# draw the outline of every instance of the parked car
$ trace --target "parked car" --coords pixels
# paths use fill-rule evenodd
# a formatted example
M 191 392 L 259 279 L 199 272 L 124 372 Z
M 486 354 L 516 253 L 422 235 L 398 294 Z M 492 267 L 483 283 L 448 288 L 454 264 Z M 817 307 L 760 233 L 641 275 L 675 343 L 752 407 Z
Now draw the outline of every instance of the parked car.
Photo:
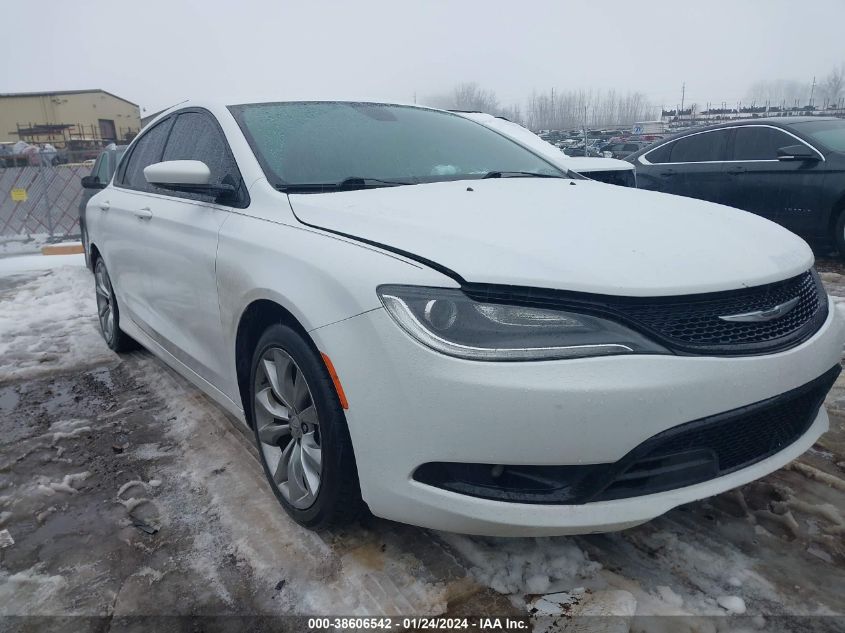
M 622 141 L 618 142 L 612 142 L 600 147 L 599 150 L 604 156 L 610 153 L 612 158 L 619 159 L 623 159 L 632 154 L 648 146 L 648 143 L 644 143 L 632 141 Z
M 636 166 L 638 187 L 697 198 L 731 206 L 760 215 L 780 224 L 821 248 L 835 247 L 845 257 L 845 120 L 825 117 L 785 117 L 738 121 L 704 128 L 694 128 L 643 149 L 626 158 Z
M 87 266 L 91 269 L 91 263 L 89 258 L 88 237 L 86 225 L 86 209 L 88 201 L 98 191 L 104 188 L 110 182 L 118 164 L 126 149 L 126 146 L 117 146 L 112 144 L 100 152 L 93 164 L 90 175 L 81 178 L 83 188 L 79 206 L 79 222 L 81 239 L 84 248 Z
M 365 504 L 377 516 L 438 529 L 478 534 L 541 535 L 622 529 L 649 520 L 672 507 L 737 487 L 784 466 L 810 447 L 829 426 L 822 400 L 838 374 L 845 327 L 813 270 L 813 254 L 803 241 L 774 223 L 711 203 L 572 178 L 545 158 L 497 132 L 452 113 L 414 106 L 337 102 L 252 103 L 226 106 L 187 102 L 160 115 L 132 142 L 112 181 L 89 201 L 87 219 L 100 326 L 108 345 L 119 352 L 136 339 L 252 428 L 267 479 L 279 502 L 298 523 L 313 528 L 350 520 Z
M 598 181 L 616 185 L 635 187 L 634 167 L 625 161 L 603 158 L 588 158 L 567 156 L 564 151 L 546 141 L 526 128 L 505 118 L 479 112 L 453 111 L 464 117 L 475 121 L 498 132 L 519 143 L 528 149 L 537 153 L 561 169 L 579 174 Z

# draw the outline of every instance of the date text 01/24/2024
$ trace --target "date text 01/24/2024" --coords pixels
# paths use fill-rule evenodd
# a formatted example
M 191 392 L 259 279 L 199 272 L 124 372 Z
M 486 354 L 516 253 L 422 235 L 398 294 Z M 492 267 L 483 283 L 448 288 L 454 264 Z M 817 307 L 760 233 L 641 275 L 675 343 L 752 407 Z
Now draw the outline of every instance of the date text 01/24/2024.
M 308 629 L 313 631 L 330 629 L 336 631 L 369 629 L 376 630 L 406 629 L 417 630 L 440 630 L 444 631 L 463 630 L 489 631 L 508 630 L 529 630 L 528 618 L 514 618 L 483 617 L 475 618 L 414 617 L 403 618 L 381 617 L 350 617 L 348 618 L 310 618 L 308 622 Z

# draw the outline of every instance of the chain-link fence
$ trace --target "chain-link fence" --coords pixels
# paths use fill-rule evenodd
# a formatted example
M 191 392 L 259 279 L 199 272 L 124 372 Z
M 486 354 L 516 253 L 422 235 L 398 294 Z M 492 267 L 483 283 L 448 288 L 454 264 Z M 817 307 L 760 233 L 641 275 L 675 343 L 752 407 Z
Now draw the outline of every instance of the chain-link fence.
M 79 235 L 79 207 L 83 192 L 81 178 L 90 174 L 99 150 L 86 150 L 77 152 L 62 151 L 50 153 L 10 154 L 0 155 L 0 239 L 36 236 L 55 238 Z

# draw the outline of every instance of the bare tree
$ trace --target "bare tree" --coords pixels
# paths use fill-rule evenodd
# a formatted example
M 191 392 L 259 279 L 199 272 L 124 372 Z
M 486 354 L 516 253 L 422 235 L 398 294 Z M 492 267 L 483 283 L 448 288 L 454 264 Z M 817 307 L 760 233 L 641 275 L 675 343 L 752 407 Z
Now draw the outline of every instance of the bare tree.
M 774 106 L 782 106 L 791 107 L 795 105 L 803 105 L 807 103 L 811 89 L 809 83 L 792 80 L 779 79 L 759 81 L 753 83 L 743 102 L 748 103 L 764 104 L 768 103 Z
M 636 92 L 621 94 L 614 90 L 606 91 L 551 91 L 547 93 L 533 93 L 529 101 L 525 121 L 528 127 L 533 130 L 579 128 L 583 126 L 596 127 L 628 125 L 636 121 L 654 117 L 655 107 L 647 102 L 643 94 Z
M 833 68 L 830 72 L 820 84 L 820 91 L 823 97 L 830 103 L 837 103 L 845 91 L 845 64 L 841 64 Z
M 476 82 L 465 82 L 455 86 L 451 93 L 429 96 L 425 101 L 430 105 L 444 109 L 478 111 L 496 115 L 499 110 L 499 103 L 494 91 L 481 88 Z
M 494 91 L 481 88 L 476 82 L 470 82 L 457 85 L 454 90 L 454 96 L 453 100 L 455 105 L 454 109 L 479 111 L 494 114 L 499 110 L 499 103 Z

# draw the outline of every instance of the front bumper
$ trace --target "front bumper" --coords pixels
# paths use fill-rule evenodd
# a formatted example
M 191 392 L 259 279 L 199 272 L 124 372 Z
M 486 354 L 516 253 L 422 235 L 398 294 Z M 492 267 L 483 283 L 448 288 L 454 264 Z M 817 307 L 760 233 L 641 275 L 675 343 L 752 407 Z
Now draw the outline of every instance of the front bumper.
M 746 468 L 697 484 L 650 495 L 573 505 L 540 505 L 497 501 L 458 494 L 412 480 L 416 467 L 429 462 L 553 465 L 584 465 L 616 462 L 647 439 L 675 426 L 768 399 L 813 381 L 839 362 L 845 327 L 831 301 L 828 319 L 812 338 L 791 349 L 770 355 L 725 358 L 696 356 L 640 355 L 525 363 L 491 363 L 460 360 L 438 354 L 418 344 L 399 329 L 382 309 L 310 332 L 319 348 L 331 357 L 350 403 L 347 418 L 356 456 L 363 497 L 375 515 L 409 523 L 457 532 L 496 535 L 544 535 L 606 531 L 628 527 L 649 520 L 676 506 L 747 483 L 783 466 L 806 450 L 828 427 L 827 415 L 822 408 L 804 435 L 781 451 Z

